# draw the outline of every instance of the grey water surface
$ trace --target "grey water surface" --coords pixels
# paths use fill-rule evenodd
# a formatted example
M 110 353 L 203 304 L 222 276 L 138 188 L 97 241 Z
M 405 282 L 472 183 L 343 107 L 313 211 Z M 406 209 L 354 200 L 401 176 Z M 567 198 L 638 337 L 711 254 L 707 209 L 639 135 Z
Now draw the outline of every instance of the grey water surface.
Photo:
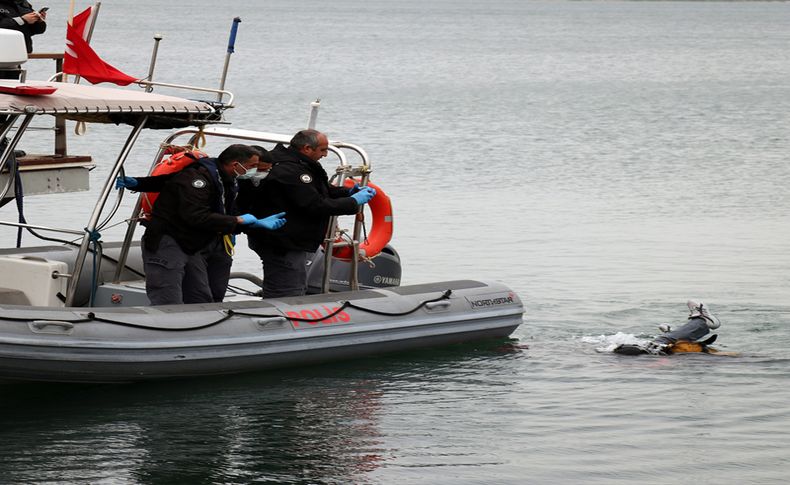
M 318 126 L 334 138 L 362 145 L 373 158 L 373 179 L 392 197 L 396 212 L 394 245 L 403 259 L 403 284 L 469 278 L 505 281 L 526 301 L 524 323 L 507 342 L 488 342 L 242 376 L 120 386 L 0 385 L 0 483 L 531 483 L 786 483 L 790 472 L 790 197 L 790 9 L 785 2 L 691 2 L 398 0 L 175 2 L 104 0 L 92 43 L 105 60 L 134 75 L 146 74 L 154 33 L 163 33 L 155 78 L 163 81 L 217 86 L 232 16 L 243 18 L 227 84 L 238 106 L 227 114 L 234 126 L 289 134 L 306 125 L 309 102 L 322 98 Z M 623 357 L 608 351 L 620 340 L 650 338 L 660 323 L 682 323 L 688 298 L 702 299 L 722 321 L 716 348 L 739 356 Z M 25 200 L 28 221 L 45 224 L 56 208 L 67 213 L 57 223 L 81 228 L 127 130 L 90 126 L 87 136 L 71 139 L 70 152 L 93 154 L 92 192 Z M 62 50 L 66 7 L 52 5 L 49 31 L 34 40 L 38 51 Z M 164 133 L 144 134 L 128 171 L 144 174 Z M 242 247 L 233 269 L 259 272 L 256 256 Z M 53 67 L 40 62 L 30 68 L 33 79 L 49 76 Z M 48 151 L 49 144 L 26 141 L 27 151 Z M 116 226 L 103 239 L 118 239 L 124 228 Z M 14 219 L 15 208 L 6 206 L 0 219 Z

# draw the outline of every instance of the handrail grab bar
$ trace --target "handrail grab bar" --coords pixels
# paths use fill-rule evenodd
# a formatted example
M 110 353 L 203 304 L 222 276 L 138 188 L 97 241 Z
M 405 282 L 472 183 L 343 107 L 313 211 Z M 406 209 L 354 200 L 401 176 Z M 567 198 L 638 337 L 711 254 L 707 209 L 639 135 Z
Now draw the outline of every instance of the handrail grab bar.
M 0 155 L 0 172 L 4 169 L 14 150 L 26 129 L 33 119 L 34 113 L 28 113 L 23 119 L 14 136 Z M 9 191 L 14 182 L 15 175 L 18 168 L 18 164 L 8 169 L 9 178 L 5 186 L 0 192 L 0 200 L 4 199 Z M 4 135 L 10 130 L 11 126 L 9 124 L 4 131 Z
M 24 223 L 4 221 L 0 221 L 0 225 L 15 227 L 29 228 L 30 229 L 41 230 L 81 236 L 85 234 L 85 232 L 76 230 L 34 225 Z
M 225 90 L 213 88 L 207 88 L 203 87 L 151 81 L 141 79 L 134 82 L 141 87 L 151 88 L 153 86 L 158 86 L 179 89 L 195 91 L 215 93 L 221 96 L 226 96 L 229 98 L 227 102 L 223 103 L 226 108 L 231 108 L 233 105 L 234 96 L 232 92 Z M 50 82 L 55 82 L 58 78 L 62 82 L 66 74 L 62 72 L 57 72 L 47 79 Z M 146 92 L 151 92 L 148 88 Z

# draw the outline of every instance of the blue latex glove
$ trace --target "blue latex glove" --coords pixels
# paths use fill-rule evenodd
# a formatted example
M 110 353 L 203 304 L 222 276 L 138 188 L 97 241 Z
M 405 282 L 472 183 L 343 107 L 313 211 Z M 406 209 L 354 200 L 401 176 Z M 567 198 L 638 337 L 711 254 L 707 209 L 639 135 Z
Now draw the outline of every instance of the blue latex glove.
M 117 190 L 123 188 L 128 188 L 130 189 L 135 187 L 138 185 L 138 181 L 135 178 L 126 176 L 120 176 L 116 178 L 115 187 Z
M 360 191 L 353 194 L 350 197 L 354 199 L 357 203 L 360 206 L 368 202 L 376 195 L 376 190 L 370 187 L 363 187 Z
M 281 228 L 286 222 L 285 215 L 285 211 L 277 214 L 272 215 L 265 218 L 256 220 L 250 227 L 255 228 L 260 228 L 270 230 L 275 230 Z
M 240 216 L 239 216 L 242 220 L 241 225 L 248 225 L 253 224 L 259 220 L 253 215 L 248 213 Z
M 348 194 L 349 192 L 349 196 L 350 196 L 360 191 L 363 188 L 359 184 L 355 182 L 353 187 L 350 188 Z

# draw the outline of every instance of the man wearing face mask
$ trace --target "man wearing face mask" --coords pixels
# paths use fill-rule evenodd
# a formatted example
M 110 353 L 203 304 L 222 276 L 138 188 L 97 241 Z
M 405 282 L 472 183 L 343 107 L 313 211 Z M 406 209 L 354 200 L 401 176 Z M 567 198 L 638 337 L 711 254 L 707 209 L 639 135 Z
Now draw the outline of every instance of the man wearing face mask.
M 248 179 L 253 186 L 256 187 L 260 186 L 261 182 L 267 177 L 272 167 L 272 160 L 271 155 L 264 147 L 256 145 L 251 145 L 252 148 L 258 151 L 259 155 L 259 163 L 257 166 L 257 172 Z M 241 195 L 241 186 L 240 184 L 240 197 Z
M 125 188 L 143 192 L 159 192 L 142 239 L 143 260 L 146 276 L 146 292 L 152 305 L 157 305 L 222 301 L 228 282 L 232 260 L 223 243 L 223 236 L 233 234 L 243 227 L 265 230 L 275 230 L 285 225 L 284 212 L 260 219 L 250 214 L 236 215 L 235 203 L 238 190 L 237 178 L 250 178 L 257 170 L 260 155 L 258 151 L 246 145 L 236 144 L 228 147 L 216 158 L 203 158 L 177 172 L 171 174 L 148 177 L 118 177 L 115 188 Z
M 256 203 L 256 199 L 259 195 L 259 191 L 263 191 L 262 185 L 268 176 L 272 166 L 270 152 L 261 146 L 255 145 L 250 146 L 259 153 L 259 161 L 256 172 L 252 175 L 243 179 L 238 179 L 238 186 L 237 207 L 240 211 L 251 212 Z
M 375 195 L 375 190 L 369 187 L 348 189 L 331 185 L 326 172 L 318 161 L 327 155 L 329 146 L 327 136 L 319 131 L 308 129 L 300 131 L 293 136 L 288 147 L 279 144 L 267 154 L 272 164 L 271 171 L 257 189 L 242 188 L 243 210 L 260 217 L 288 211 L 289 224 L 280 230 L 270 231 L 246 230 L 250 247 L 260 256 L 264 271 L 263 298 L 269 298 L 305 295 L 307 288 L 307 261 L 318 248 L 325 236 L 331 215 L 354 214 Z

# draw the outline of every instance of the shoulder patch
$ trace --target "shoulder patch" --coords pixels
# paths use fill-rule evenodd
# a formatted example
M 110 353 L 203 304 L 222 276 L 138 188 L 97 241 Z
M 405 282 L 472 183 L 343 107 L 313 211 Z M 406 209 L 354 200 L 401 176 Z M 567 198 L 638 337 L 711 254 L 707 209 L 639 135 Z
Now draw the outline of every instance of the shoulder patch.
M 309 174 L 305 173 L 304 173 L 299 176 L 299 177 L 302 182 L 306 184 L 311 183 L 313 179 L 312 178 Z
M 206 186 L 206 182 L 204 180 L 200 179 L 194 179 L 191 184 L 194 188 L 201 189 L 205 187 Z

